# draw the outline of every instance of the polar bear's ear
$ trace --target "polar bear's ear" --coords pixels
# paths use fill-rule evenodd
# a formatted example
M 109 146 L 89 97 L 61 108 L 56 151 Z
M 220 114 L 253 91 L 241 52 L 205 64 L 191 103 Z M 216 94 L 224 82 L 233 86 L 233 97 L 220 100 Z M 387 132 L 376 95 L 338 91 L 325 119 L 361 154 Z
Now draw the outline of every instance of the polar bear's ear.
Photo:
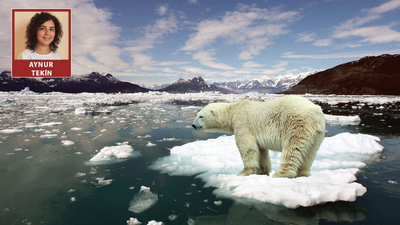
M 211 111 L 212 115 L 216 116 L 216 113 L 214 109 L 211 109 Z

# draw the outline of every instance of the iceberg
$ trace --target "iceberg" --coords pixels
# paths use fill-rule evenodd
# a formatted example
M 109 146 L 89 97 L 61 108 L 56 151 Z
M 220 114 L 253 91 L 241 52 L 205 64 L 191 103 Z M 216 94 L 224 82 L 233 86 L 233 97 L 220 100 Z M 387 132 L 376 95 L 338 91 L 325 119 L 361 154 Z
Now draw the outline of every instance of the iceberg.
M 356 182 L 356 173 L 367 164 L 363 163 L 384 149 L 379 143 L 380 139 L 371 135 L 343 133 L 330 137 L 325 137 L 311 169 L 311 176 L 291 179 L 285 178 L 273 178 L 273 174 L 279 169 L 281 152 L 269 151 L 272 167 L 271 176 L 263 175 L 237 176 L 236 173 L 242 170 L 243 166 L 239 152 L 236 146 L 234 136 L 221 136 L 215 139 L 191 142 L 184 145 L 175 147 L 170 150 L 170 155 L 157 160 L 150 168 L 172 175 L 192 176 L 197 174 L 197 178 L 201 178 L 205 183 L 205 187 L 216 187 L 214 193 L 219 197 L 229 198 L 244 202 L 252 202 L 256 204 L 263 202 L 284 206 L 288 208 L 306 207 L 321 204 L 328 202 L 343 201 L 353 202 L 358 197 L 364 195 L 367 191 L 365 187 Z

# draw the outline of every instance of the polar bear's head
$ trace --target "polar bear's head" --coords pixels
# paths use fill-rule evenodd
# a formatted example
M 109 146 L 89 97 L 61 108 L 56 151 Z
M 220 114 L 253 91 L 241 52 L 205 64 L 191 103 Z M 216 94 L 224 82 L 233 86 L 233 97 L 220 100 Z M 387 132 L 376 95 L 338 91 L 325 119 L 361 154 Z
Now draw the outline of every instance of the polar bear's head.
M 226 103 L 211 103 L 203 108 L 200 112 L 199 111 L 196 118 L 193 122 L 191 126 L 197 130 L 203 130 L 207 132 L 226 132 L 223 124 L 226 124 L 227 120 L 226 116 L 225 107 L 224 107 Z

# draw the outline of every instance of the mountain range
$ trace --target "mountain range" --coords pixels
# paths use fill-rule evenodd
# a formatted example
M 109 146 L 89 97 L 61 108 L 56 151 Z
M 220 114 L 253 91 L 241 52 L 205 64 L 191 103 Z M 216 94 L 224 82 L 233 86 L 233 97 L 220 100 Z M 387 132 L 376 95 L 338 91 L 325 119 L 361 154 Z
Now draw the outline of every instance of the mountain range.
M 94 93 L 98 92 L 107 93 L 119 93 L 117 92 L 125 93 L 148 92 L 150 89 L 143 88 L 138 85 L 121 81 L 109 74 L 103 75 L 97 72 L 93 72 L 89 74 L 81 76 L 74 76 L 70 78 L 44 78 L 40 80 L 33 78 L 11 78 L 11 71 L 5 71 L 0 74 L 0 91 L 19 91 L 27 87 L 32 91 L 41 93 L 46 92 L 57 92 L 74 93 L 89 92 Z
M 289 94 L 303 94 L 307 93 L 314 94 L 325 94 L 348 95 L 400 95 L 400 55 L 398 54 L 393 55 L 385 54 L 378 56 L 372 56 L 364 57 L 358 60 L 342 64 L 327 70 L 319 72 L 307 77 L 290 89 L 280 93 Z
M 164 91 L 172 93 L 191 93 L 217 91 L 224 94 L 253 92 L 272 93 L 295 94 L 303 94 L 307 93 L 316 94 L 359 95 L 400 95 L 400 54 L 392 55 L 385 54 L 378 56 L 372 56 L 364 57 L 358 60 L 342 64 L 324 71 L 274 77 L 264 77 L 260 79 L 239 81 L 208 83 L 201 77 L 195 77 L 186 81 L 181 79 L 169 85 L 165 84 L 159 91 Z M 81 76 L 74 76 L 71 78 L 45 78 L 41 79 L 29 78 L 11 78 L 11 71 L 5 71 L 0 74 L 0 91 L 19 91 L 27 87 L 32 91 L 41 93 L 46 92 L 55 92 L 78 93 L 85 92 L 124 93 L 147 92 L 151 90 L 132 83 L 121 81 L 114 77 L 110 74 L 102 75 L 96 72 Z
M 313 74 L 318 71 L 312 71 L 314 72 L 309 72 L 297 74 L 283 75 L 276 77 L 263 77 L 259 79 L 249 80 L 241 80 L 221 82 L 215 82 L 209 85 L 214 85 L 229 90 L 233 93 L 259 92 L 262 93 L 274 93 L 284 91 L 292 87 L 306 77 Z M 176 89 L 175 93 L 184 92 L 183 88 L 184 79 L 180 79 L 172 84 L 152 85 L 146 88 L 153 90 L 159 90 L 168 91 L 174 89 L 173 87 L 167 88 L 170 85 L 177 86 L 177 84 L 181 84 L 180 91 Z M 185 92 L 192 92 L 196 90 L 192 87 L 197 80 L 189 79 L 188 82 L 195 82 L 192 84 L 186 84 L 191 87 Z M 203 85 L 203 88 L 208 86 L 202 83 L 204 82 L 203 77 L 201 82 L 199 82 L 200 86 Z M 212 91 L 216 90 L 214 86 L 214 90 L 212 88 L 208 91 Z M 227 92 L 225 89 L 221 93 Z M 198 90 L 202 90 L 199 87 Z
M 238 93 L 254 92 L 265 93 L 274 93 L 284 91 L 292 87 L 302 80 L 306 77 L 316 73 L 316 71 L 311 72 L 302 73 L 298 74 L 282 75 L 275 77 L 263 77 L 259 79 L 238 81 L 221 82 L 217 82 L 213 83 L 214 85 L 228 89 Z

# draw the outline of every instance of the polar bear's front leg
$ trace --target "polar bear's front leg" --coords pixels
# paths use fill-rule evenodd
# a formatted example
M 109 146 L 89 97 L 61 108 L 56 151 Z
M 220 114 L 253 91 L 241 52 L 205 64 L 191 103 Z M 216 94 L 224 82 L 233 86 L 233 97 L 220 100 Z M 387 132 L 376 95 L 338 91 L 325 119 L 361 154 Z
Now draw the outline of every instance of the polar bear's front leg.
M 244 165 L 244 169 L 236 175 L 241 176 L 245 176 L 253 174 L 264 174 L 262 170 L 260 168 L 260 152 L 257 145 L 255 141 L 248 137 L 246 138 L 240 135 L 235 135 L 236 139 L 236 143 L 238 148 Z

